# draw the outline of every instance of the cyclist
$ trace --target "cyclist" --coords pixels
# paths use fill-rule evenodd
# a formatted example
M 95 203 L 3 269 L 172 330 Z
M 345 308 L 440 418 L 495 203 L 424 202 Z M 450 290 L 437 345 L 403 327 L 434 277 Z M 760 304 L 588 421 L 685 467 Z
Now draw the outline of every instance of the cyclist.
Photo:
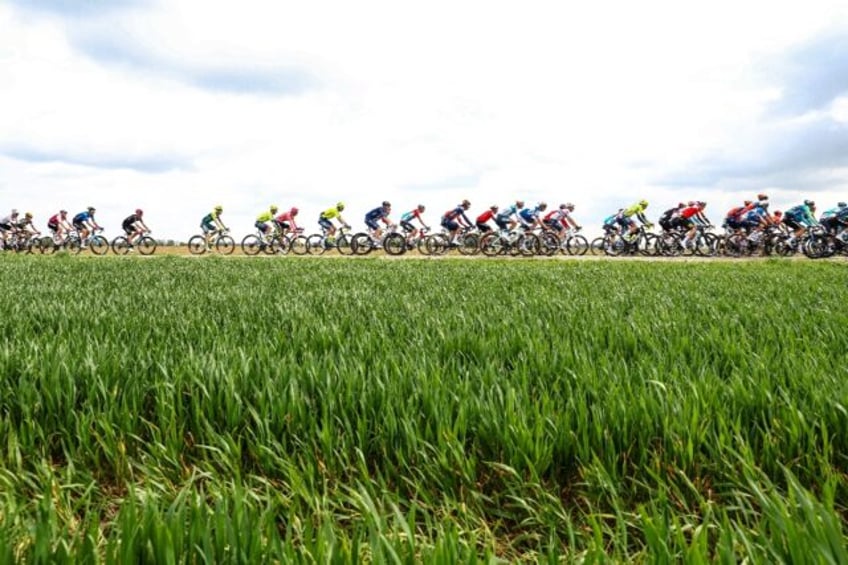
M 528 207 L 523 208 L 519 211 L 518 215 L 522 228 L 526 230 L 530 230 L 536 228 L 545 229 L 541 219 L 541 213 L 545 211 L 547 207 L 546 202 L 539 202 L 535 208 L 531 209 Z
M 78 230 L 82 244 L 82 248 L 87 247 L 87 240 L 91 230 L 103 229 L 97 224 L 95 217 L 96 208 L 89 206 L 86 210 L 75 215 L 72 221 L 74 227 Z
M 845 221 L 845 216 L 840 218 L 840 213 L 844 213 L 848 217 L 848 205 L 844 202 L 839 202 L 836 207 L 825 211 L 819 219 L 820 224 L 827 229 L 828 232 L 835 235 Z
M 664 232 L 671 232 L 676 226 L 677 220 L 680 215 L 680 211 L 687 207 L 687 203 L 680 202 L 676 207 L 667 210 L 659 217 L 658 223 Z
M 570 214 L 574 207 L 573 203 L 566 203 L 560 205 L 558 209 L 551 212 L 545 215 L 542 221 L 545 227 L 555 231 L 562 236 L 563 229 L 573 229 L 578 230 L 582 228 L 574 220 Z
M 450 243 L 453 244 L 457 231 L 462 227 L 471 227 L 471 223 L 465 212 L 470 208 L 470 202 L 465 198 L 458 206 L 446 212 L 442 217 L 441 222 L 441 226 L 448 230 L 450 234 Z
M 648 229 L 652 228 L 653 224 L 645 217 L 644 212 L 649 205 L 647 200 L 643 199 L 638 202 L 623 210 L 618 216 L 618 222 L 621 226 L 623 231 L 627 230 L 628 235 L 633 236 L 638 230 L 635 221 L 631 218 L 634 216 Z
M 330 243 L 334 238 L 336 228 L 331 220 L 336 219 L 346 228 L 350 229 L 350 225 L 342 218 L 341 213 L 345 208 L 344 202 L 338 202 L 335 206 L 327 209 L 320 214 L 318 222 L 322 229 L 327 232 L 327 239 Z
M 475 225 L 481 233 L 486 233 L 492 231 L 492 229 L 488 224 L 489 221 L 496 221 L 496 218 L 499 207 L 496 205 L 492 205 L 483 213 L 478 216 L 475 221 Z
M 783 217 L 783 222 L 792 232 L 789 242 L 789 246 L 798 243 L 798 251 L 803 252 L 802 246 L 798 241 L 806 228 L 819 225 L 814 216 L 815 208 L 815 202 L 811 200 L 805 200 L 804 203 L 793 207 L 785 211 Z
M 23 219 L 20 220 L 15 226 L 17 231 L 21 233 L 22 237 L 18 240 L 24 242 L 34 236 L 41 235 L 41 232 L 36 229 L 33 223 L 33 214 L 30 212 L 26 212 Z
M 0 234 L 2 234 L 2 238 L 5 248 L 5 243 L 7 242 L 8 234 L 15 233 L 19 215 L 17 209 L 13 209 L 10 215 L 0 219 Z
M 748 200 L 744 201 L 743 206 L 739 206 L 729 210 L 723 223 L 723 227 L 735 231 L 742 229 L 742 221 L 743 217 L 751 208 L 753 201 Z
M 293 207 L 287 211 L 283 212 L 276 217 L 274 221 L 281 235 L 285 236 L 288 233 L 296 234 L 299 230 L 296 224 L 295 219 L 299 212 L 298 207 Z
M 686 207 L 681 210 L 678 225 L 687 232 L 683 240 L 683 247 L 686 248 L 692 244 L 692 241 L 696 235 L 698 226 L 709 226 L 710 224 L 704 213 L 706 202 L 701 201 L 697 201 Z
M 428 231 L 430 229 L 424 222 L 421 215 L 425 210 L 425 206 L 420 203 L 417 207 L 401 215 L 400 225 L 407 235 L 407 241 L 412 241 L 418 236 L 419 230 L 412 222 L 413 220 L 417 219 L 421 226 Z
M 278 210 L 277 205 L 270 205 L 268 210 L 259 214 L 256 219 L 255 226 L 265 238 L 271 232 L 272 228 L 270 224 L 274 218 Z
M 47 226 L 53 236 L 54 242 L 59 242 L 63 241 L 64 237 L 72 228 L 67 216 L 68 212 L 64 209 L 50 217 L 47 223 Z
M 223 223 L 220 217 L 223 211 L 223 205 L 216 205 L 213 209 L 213 211 L 202 218 L 201 225 L 206 242 L 207 250 L 211 250 L 211 238 L 213 234 L 219 231 L 228 231 L 228 229 Z
M 495 216 L 494 221 L 499 228 L 504 231 L 509 231 L 515 229 L 518 224 L 518 211 L 524 208 L 524 201 L 520 200 L 516 200 L 515 203 L 506 207 Z
M 381 221 L 385 224 L 390 227 L 394 225 L 392 221 L 388 217 L 391 210 L 391 203 L 384 200 L 380 206 L 366 213 L 364 218 L 364 222 L 369 229 L 374 233 L 374 237 L 379 241 L 382 235 L 382 230 L 378 222 Z
M 126 234 L 127 240 L 129 245 L 129 249 L 132 250 L 132 247 L 137 239 L 141 237 L 144 233 L 150 231 L 143 220 L 143 209 L 136 209 L 134 213 L 125 218 L 122 223 L 122 228 Z

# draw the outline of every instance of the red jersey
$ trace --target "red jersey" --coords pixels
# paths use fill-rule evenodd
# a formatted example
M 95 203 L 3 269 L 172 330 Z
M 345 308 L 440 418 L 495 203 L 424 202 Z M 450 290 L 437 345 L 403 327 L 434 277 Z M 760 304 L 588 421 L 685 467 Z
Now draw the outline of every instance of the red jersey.
M 680 214 L 683 218 L 688 219 L 700 213 L 702 209 L 698 206 L 691 206 L 683 209 Z
M 476 223 L 483 224 L 493 219 L 496 214 L 491 209 L 484 212 L 484 213 L 477 217 Z

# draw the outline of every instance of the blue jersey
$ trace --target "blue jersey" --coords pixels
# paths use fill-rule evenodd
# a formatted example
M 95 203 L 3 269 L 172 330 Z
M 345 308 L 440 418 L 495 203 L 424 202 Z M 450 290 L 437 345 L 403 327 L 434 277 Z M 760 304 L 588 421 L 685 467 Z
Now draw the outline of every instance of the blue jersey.
M 388 216 L 388 212 L 381 206 L 370 211 L 365 215 L 365 221 L 375 221 L 384 218 Z
M 541 210 L 537 207 L 532 209 L 528 208 L 523 208 L 519 213 L 520 218 L 526 222 L 531 223 L 538 218 Z
M 615 214 L 609 216 L 603 220 L 604 225 L 613 225 L 617 223 L 619 217 L 619 213 L 615 213 Z
M 93 216 L 87 211 L 75 215 L 73 219 L 73 223 L 82 223 L 93 219 Z
M 744 222 L 756 223 L 760 223 L 767 215 L 766 210 L 759 206 L 755 206 L 755 207 L 744 215 L 740 220 Z

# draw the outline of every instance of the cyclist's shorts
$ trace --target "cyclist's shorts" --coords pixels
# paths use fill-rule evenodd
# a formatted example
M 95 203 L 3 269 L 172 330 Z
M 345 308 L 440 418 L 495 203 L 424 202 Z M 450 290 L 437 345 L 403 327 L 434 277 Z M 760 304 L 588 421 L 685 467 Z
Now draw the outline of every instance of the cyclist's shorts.
M 410 222 L 406 221 L 402 221 L 401 220 L 400 225 L 405 232 L 410 233 L 416 230 L 415 229 L 415 228 Z
M 135 228 L 135 223 L 131 222 L 127 222 L 129 223 L 123 223 L 122 225 L 122 229 L 123 229 L 125 233 L 129 235 L 134 233 L 136 231 Z
M 269 227 L 265 222 L 257 221 L 256 221 L 254 225 L 259 230 L 264 233 L 268 231 Z
M 558 232 L 562 231 L 564 228 L 560 221 L 550 220 L 543 220 L 543 224 L 545 227 Z
M 373 230 L 375 230 L 379 229 L 379 224 L 374 220 L 365 219 L 365 222 L 366 226 Z
M 84 223 L 79 221 L 74 220 L 76 221 L 73 221 L 73 226 L 78 230 L 82 230 L 86 229 L 86 227 Z
M 331 230 L 333 229 L 333 225 L 331 221 L 327 219 L 318 217 L 319 218 L 318 222 L 321 227 L 327 230 Z
M 616 220 L 618 224 L 624 228 L 628 228 L 634 225 L 635 225 L 635 221 L 629 217 L 623 216 Z
M 725 225 L 732 229 L 739 229 L 743 227 L 741 223 L 737 217 L 728 216 L 725 220 Z
M 460 226 L 456 221 L 445 218 L 442 218 L 441 225 L 450 231 L 454 231 L 458 230 Z
M 203 222 L 205 223 L 201 223 L 200 228 L 201 227 L 204 233 L 212 233 L 216 231 L 216 228 L 214 224 L 210 222 Z
M 616 224 L 603 224 L 603 229 L 607 234 L 616 232 L 617 230 Z
M 0 230 L 4 231 L 8 231 L 11 230 L 11 226 L 12 225 L 3 223 L 4 224 L 0 224 Z
M 48 222 L 47 226 L 50 231 L 55 233 L 56 232 L 57 232 L 59 227 L 58 223 L 52 223 Z
M 275 220 L 274 221 L 274 222 L 278 228 L 282 231 L 284 231 L 288 230 L 290 226 L 287 222 L 282 222 Z
M 499 216 L 497 216 L 494 220 L 497 226 L 502 230 L 507 230 L 509 229 L 509 225 L 508 220 L 503 218 Z
M 492 231 L 492 229 L 489 225 L 485 223 L 478 222 L 477 221 L 476 226 L 481 232 L 486 233 L 490 231 Z
M 798 220 L 790 216 L 784 215 L 782 223 L 795 230 L 800 229 L 803 227 Z

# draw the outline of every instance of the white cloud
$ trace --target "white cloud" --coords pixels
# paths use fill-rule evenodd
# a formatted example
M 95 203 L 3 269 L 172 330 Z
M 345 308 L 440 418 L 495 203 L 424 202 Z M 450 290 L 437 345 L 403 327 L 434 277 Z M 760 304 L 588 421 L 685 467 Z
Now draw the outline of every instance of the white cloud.
M 0 206 L 30 208 L 42 219 L 59 206 L 97 205 L 110 228 L 138 204 L 148 209 L 151 225 L 163 235 L 187 239 L 211 204 L 224 203 L 228 222 L 241 233 L 250 231 L 254 214 L 270 202 L 298 205 L 311 228 L 320 208 L 345 198 L 353 221 L 387 197 L 399 211 L 422 200 L 432 218 L 464 196 L 471 199 L 475 210 L 517 197 L 574 202 L 583 224 L 595 223 L 619 204 L 644 196 L 655 202 L 656 213 L 679 199 L 706 198 L 722 211 L 747 194 L 731 186 L 664 186 L 657 180 L 712 155 L 732 159 L 768 150 L 769 106 L 782 96 L 779 83 L 757 75 L 761 61 L 845 24 L 846 8 L 835 2 L 814 2 L 796 6 L 761 2 L 715 2 L 698 6 L 669 2 L 565 4 L 557 2 L 431 2 L 415 5 L 393 2 L 271 2 L 252 0 L 236 4 L 183 0 L 73 16 L 28 10 L 17 4 L 0 5 L 0 103 L 13 110 L 0 115 Z M 820 195 L 835 195 L 846 186 L 839 168 L 821 172 L 830 184 Z M 290 92 L 279 86 L 302 75 L 311 82 Z M 842 101 L 830 106 L 832 120 L 846 122 Z

